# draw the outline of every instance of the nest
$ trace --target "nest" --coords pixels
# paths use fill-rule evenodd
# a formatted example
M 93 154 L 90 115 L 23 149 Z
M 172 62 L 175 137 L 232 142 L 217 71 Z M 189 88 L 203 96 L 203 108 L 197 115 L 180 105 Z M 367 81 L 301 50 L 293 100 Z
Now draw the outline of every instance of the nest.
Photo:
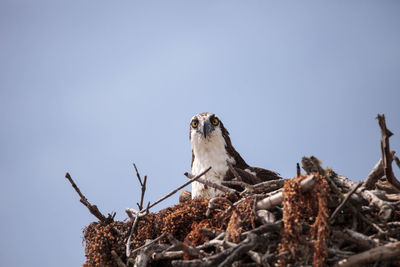
M 116 256 L 125 266 L 229 266 L 236 264 L 240 266 L 302 266 L 306 265 L 321 266 L 331 265 L 348 266 L 349 260 L 363 253 L 369 254 L 377 249 L 381 256 L 377 261 L 386 262 L 387 266 L 400 266 L 399 254 L 386 256 L 390 260 L 385 261 L 386 250 L 400 249 L 400 210 L 397 202 L 381 200 L 385 204 L 390 205 L 391 213 L 389 218 L 382 217 L 381 207 L 353 189 L 360 185 L 336 174 L 331 170 L 324 170 L 324 174 L 314 173 L 285 180 L 281 189 L 270 192 L 268 188 L 275 188 L 280 181 L 270 181 L 268 186 L 255 185 L 241 196 L 224 195 L 202 201 L 187 201 L 155 213 L 150 213 L 139 219 L 136 229 L 131 237 L 131 256 L 126 257 L 126 242 L 134 220 L 108 223 L 94 222 L 84 230 L 84 240 L 86 244 L 86 262 L 83 266 L 119 266 Z M 272 203 L 280 196 L 282 201 L 276 205 Z M 303 189 L 312 180 L 312 189 Z M 371 262 L 367 257 L 361 262 Z M 342 203 L 340 211 L 334 213 Z M 347 203 L 343 204 L 347 195 Z
M 392 161 L 397 162 L 400 168 L 400 161 L 389 148 L 388 138 L 392 133 L 386 129 L 382 115 L 379 120 L 382 131 L 382 158 L 363 182 L 356 183 L 330 169 L 323 169 L 318 159 L 311 157 L 302 159 L 302 166 L 306 173 L 302 175 L 298 164 L 298 175 L 291 179 L 282 179 L 267 181 L 254 185 L 246 184 L 238 177 L 233 181 L 227 181 L 217 185 L 200 179 L 209 169 L 151 205 L 143 206 L 143 198 L 146 188 L 146 176 L 143 182 L 139 173 L 136 174 L 143 189 L 138 211 L 127 210 L 130 219 L 123 221 L 114 221 L 114 215 L 103 216 L 95 205 L 91 205 L 76 186 L 69 174 L 65 175 L 82 199 L 80 200 L 99 221 L 91 223 L 84 230 L 84 237 L 86 261 L 83 265 L 88 267 L 101 266 L 123 267 L 132 266 L 334 266 L 400 266 L 400 184 L 395 177 L 391 168 Z M 200 201 L 191 200 L 189 191 L 181 194 L 181 203 L 154 213 L 149 213 L 149 209 L 195 180 L 205 183 L 227 193 L 216 197 Z

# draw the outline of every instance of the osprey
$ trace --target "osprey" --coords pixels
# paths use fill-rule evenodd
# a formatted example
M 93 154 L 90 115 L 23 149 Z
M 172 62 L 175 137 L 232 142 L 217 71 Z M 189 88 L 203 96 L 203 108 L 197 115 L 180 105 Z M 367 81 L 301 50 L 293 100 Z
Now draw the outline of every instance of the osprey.
M 190 123 L 190 138 L 192 150 L 192 157 L 191 170 L 193 175 L 199 174 L 211 166 L 213 168 L 202 177 L 220 185 L 222 181 L 228 181 L 235 178 L 229 167 L 229 163 L 245 183 L 254 184 L 269 180 L 280 179 L 279 175 L 275 172 L 260 168 L 249 166 L 235 149 L 232 145 L 228 132 L 219 118 L 215 114 L 207 113 L 201 113 L 194 116 Z M 210 198 L 223 193 L 216 189 L 207 186 L 199 182 L 192 182 L 192 199 L 201 199 Z

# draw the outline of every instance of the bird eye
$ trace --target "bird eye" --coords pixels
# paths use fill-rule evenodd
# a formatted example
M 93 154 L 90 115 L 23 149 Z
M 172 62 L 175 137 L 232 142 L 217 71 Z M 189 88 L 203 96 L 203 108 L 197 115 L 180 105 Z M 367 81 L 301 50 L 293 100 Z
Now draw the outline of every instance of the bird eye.
M 193 128 L 197 128 L 199 123 L 198 122 L 197 120 L 193 120 L 191 124 Z
M 211 119 L 211 121 L 212 125 L 217 126 L 219 122 L 218 119 L 215 118 Z

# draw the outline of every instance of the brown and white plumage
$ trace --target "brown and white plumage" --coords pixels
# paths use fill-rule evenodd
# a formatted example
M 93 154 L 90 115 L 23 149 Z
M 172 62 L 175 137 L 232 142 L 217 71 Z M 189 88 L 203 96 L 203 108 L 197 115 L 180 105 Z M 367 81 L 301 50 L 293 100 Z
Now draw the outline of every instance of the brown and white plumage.
M 219 184 L 223 181 L 228 181 L 234 179 L 234 174 L 229 170 L 228 162 L 232 165 L 243 181 L 250 184 L 255 184 L 264 181 L 276 179 L 280 179 L 279 175 L 275 172 L 260 168 L 249 166 L 235 149 L 232 145 L 229 135 L 229 133 L 216 115 L 211 113 L 201 113 L 193 116 L 190 125 L 190 138 L 192 149 L 192 160 L 191 169 L 193 175 L 197 175 L 206 169 L 211 166 L 212 168 L 209 172 L 205 174 L 204 178 Z M 200 199 L 209 198 L 222 193 L 221 191 L 206 186 L 198 182 L 192 182 L 192 199 Z

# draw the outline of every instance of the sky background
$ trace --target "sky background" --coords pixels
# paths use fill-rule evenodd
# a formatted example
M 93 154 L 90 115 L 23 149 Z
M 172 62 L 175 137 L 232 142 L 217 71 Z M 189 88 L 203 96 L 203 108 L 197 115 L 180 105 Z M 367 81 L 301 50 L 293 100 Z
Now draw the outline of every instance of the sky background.
M 1 0 L 0 8 L 0 266 L 79 266 L 85 261 L 81 230 L 95 219 L 80 202 L 79 198 L 64 176 L 68 171 L 91 203 L 96 204 L 104 214 L 115 211 L 117 220 L 125 219 L 125 207 L 135 207 L 140 197 L 140 187 L 131 163 L 136 163 L 142 175 L 148 175 L 148 188 L 145 201 L 154 201 L 187 181 L 183 172 L 190 171 L 191 153 L 188 135 L 190 118 L 195 114 L 206 111 L 216 113 L 230 132 L 234 146 L 249 164 L 277 171 L 284 177 L 294 177 L 297 164 L 303 155 L 316 155 L 328 166 L 353 180 L 363 180 L 380 157 L 380 130 L 375 116 L 385 112 L 388 128 L 396 134 L 390 139 L 392 149 L 400 152 L 400 1 L 134 1 L 47 1 Z M 177 194 L 155 207 L 153 212 L 179 202 Z M 394 167 L 396 175 L 400 178 L 399 168 Z

